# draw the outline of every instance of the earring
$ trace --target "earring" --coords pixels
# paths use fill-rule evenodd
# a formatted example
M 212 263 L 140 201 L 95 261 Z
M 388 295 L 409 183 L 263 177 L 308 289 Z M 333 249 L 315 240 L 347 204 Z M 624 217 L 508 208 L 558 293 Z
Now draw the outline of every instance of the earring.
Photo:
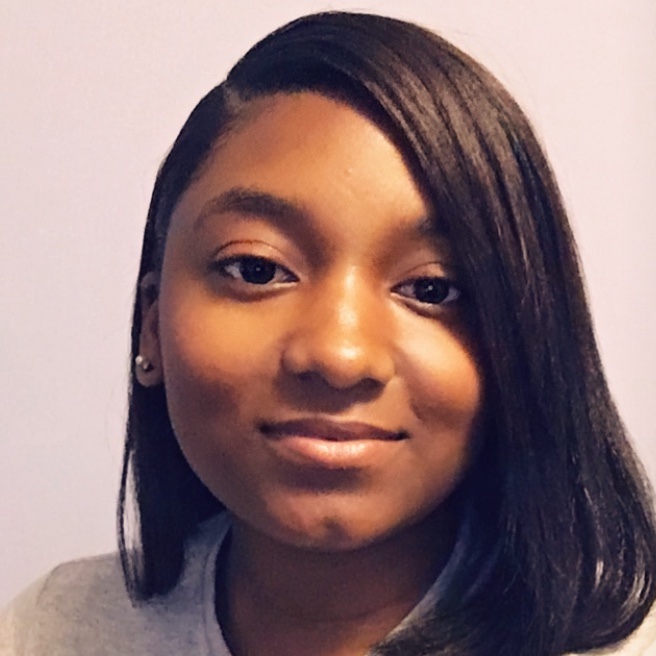
M 140 354 L 135 357 L 135 364 L 142 372 L 147 373 L 151 372 L 154 368 L 153 364 L 150 361 Z

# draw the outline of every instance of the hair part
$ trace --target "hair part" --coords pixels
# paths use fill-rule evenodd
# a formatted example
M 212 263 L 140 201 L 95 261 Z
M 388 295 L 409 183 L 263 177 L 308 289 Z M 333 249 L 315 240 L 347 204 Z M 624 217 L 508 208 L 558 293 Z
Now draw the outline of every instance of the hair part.
M 380 655 L 406 654 L 546 656 L 604 646 L 624 638 L 640 624 L 656 596 L 656 534 L 648 486 L 627 439 L 604 378 L 583 287 L 576 248 L 554 177 L 529 123 L 513 99 L 486 69 L 439 37 L 415 25 L 380 16 L 334 12 L 313 15 L 293 21 L 259 42 L 236 64 L 225 81 L 205 96 L 191 113 L 158 173 L 146 224 L 139 278 L 161 268 L 169 220 L 180 198 L 253 98 L 311 90 L 339 99 L 374 119 L 393 139 L 435 209 L 439 230 L 450 238 L 471 306 L 471 320 L 486 382 L 487 429 L 482 450 L 457 494 L 472 531 L 461 566 L 432 616 L 379 647 Z M 120 548 L 128 587 L 136 599 L 165 594 L 175 586 L 184 562 L 184 545 L 198 525 L 223 508 L 192 472 L 178 446 L 168 414 L 164 387 L 148 389 L 137 384 L 132 364 L 129 413 L 119 507 Z M 137 550 L 128 549 L 126 518 L 131 485 L 139 519 Z M 132 324 L 132 357 L 137 355 L 142 322 L 137 298 Z

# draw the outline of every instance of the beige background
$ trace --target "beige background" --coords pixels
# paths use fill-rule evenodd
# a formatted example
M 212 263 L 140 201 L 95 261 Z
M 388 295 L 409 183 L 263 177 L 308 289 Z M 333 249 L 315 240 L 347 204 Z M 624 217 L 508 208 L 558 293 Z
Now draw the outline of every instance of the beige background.
M 408 0 L 341 2 L 258 0 L 0 0 L 0 397 L 2 401 L 2 435 L 0 441 L 0 606 L 37 575 L 63 560 L 114 548 L 114 510 L 124 417 L 129 313 L 143 222 L 156 168 L 189 111 L 202 94 L 219 82 L 244 49 L 276 26 L 302 13 L 329 8 L 357 8 L 409 18 L 439 31 L 485 62 L 511 88 L 533 118 L 556 168 L 578 235 L 600 342 L 612 388 L 652 478 L 656 480 L 655 422 L 656 388 L 656 3 L 652 0 Z

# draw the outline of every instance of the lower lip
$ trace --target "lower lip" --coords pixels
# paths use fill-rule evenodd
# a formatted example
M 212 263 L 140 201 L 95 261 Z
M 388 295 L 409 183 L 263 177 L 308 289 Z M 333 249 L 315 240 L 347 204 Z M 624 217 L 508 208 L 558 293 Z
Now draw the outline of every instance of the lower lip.
M 279 435 L 268 437 L 267 441 L 278 457 L 300 466 L 333 469 L 359 469 L 373 466 L 383 458 L 393 455 L 398 447 L 398 441 L 392 440 L 359 439 L 340 441 L 335 441 L 300 435 Z

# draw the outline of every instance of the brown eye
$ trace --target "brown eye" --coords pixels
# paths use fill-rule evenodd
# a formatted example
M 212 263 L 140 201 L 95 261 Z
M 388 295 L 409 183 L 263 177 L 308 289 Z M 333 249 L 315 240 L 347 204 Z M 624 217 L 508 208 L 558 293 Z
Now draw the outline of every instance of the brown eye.
M 224 276 L 250 284 L 255 285 L 266 285 L 270 283 L 292 282 L 298 279 L 288 270 L 270 259 L 256 256 L 236 256 L 218 262 L 212 267 L 217 269 Z
M 455 284 L 448 279 L 443 277 L 419 277 L 405 282 L 397 286 L 394 291 L 403 296 L 423 304 L 432 305 L 439 305 L 449 303 L 457 300 L 461 296 L 461 292 Z

